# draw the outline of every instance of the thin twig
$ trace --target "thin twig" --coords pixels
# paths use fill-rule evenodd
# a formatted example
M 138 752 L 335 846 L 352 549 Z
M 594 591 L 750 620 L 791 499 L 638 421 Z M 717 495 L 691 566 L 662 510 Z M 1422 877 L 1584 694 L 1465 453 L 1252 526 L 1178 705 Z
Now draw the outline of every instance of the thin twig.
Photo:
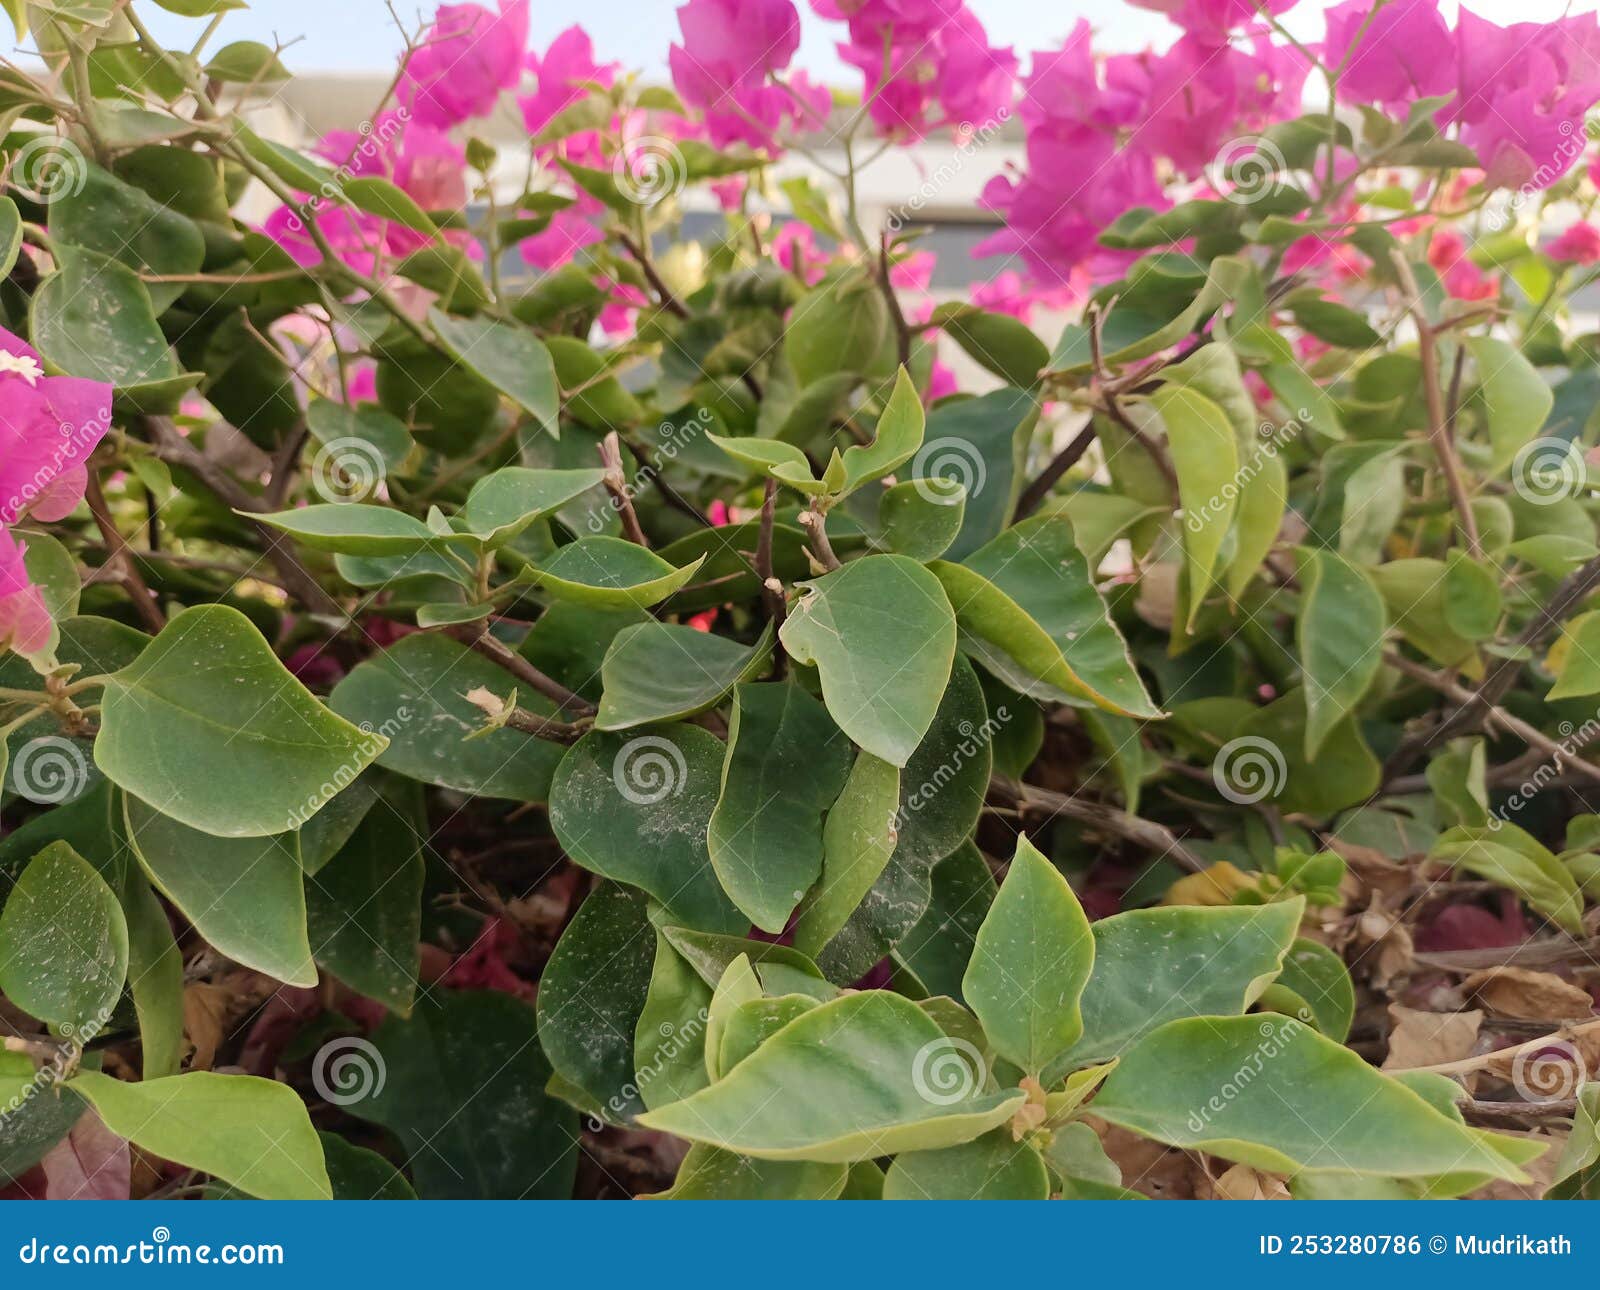
M 1049 494 L 1056 484 L 1083 456 L 1095 438 L 1094 424 L 1092 416 L 1066 446 L 1049 463 L 1036 479 L 1023 490 L 1016 507 L 1014 520 L 1019 521 L 1031 515 Z
M 130 548 L 111 517 L 96 469 L 91 468 L 87 473 L 85 496 L 88 506 L 107 548 L 108 562 L 116 567 L 118 577 L 143 622 L 152 633 L 159 633 L 167 623 L 157 598 L 147 585 L 134 560 Z
M 612 499 L 614 508 L 619 514 L 624 532 L 630 541 L 648 550 L 650 545 L 636 514 L 622 465 L 618 433 L 613 430 L 607 434 L 597 447 L 605 472 L 603 484 Z
M 499 665 L 505 671 L 553 701 L 559 709 L 580 716 L 591 716 L 597 711 L 594 706 L 544 672 L 490 633 L 486 624 L 462 624 L 443 629 L 445 633 Z

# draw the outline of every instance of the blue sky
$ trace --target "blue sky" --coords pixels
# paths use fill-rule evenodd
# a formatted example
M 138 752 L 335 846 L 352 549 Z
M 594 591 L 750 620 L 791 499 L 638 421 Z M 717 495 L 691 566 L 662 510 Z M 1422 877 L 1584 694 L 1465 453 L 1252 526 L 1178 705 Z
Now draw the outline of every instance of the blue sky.
M 301 39 L 285 58 L 290 67 L 305 70 L 388 70 L 401 46 L 383 0 L 254 0 L 253 9 L 229 14 L 220 33 L 223 39 Z M 1088 16 L 1103 31 L 1105 49 L 1136 49 L 1147 43 L 1166 44 L 1177 31 L 1159 15 L 1115 0 L 968 0 L 996 44 L 1016 46 L 1020 53 L 1058 43 L 1080 16 Z M 677 33 L 673 0 L 533 0 L 531 45 L 542 47 L 572 22 L 582 22 L 594 37 L 598 56 L 655 72 L 664 71 L 666 49 Z M 799 63 L 824 78 L 854 82 L 855 75 L 842 67 L 831 49 L 837 25 L 820 21 L 801 3 L 806 15 L 806 36 Z M 1594 10 L 1598 0 L 1478 0 L 1468 6 L 1481 15 L 1502 22 L 1556 17 L 1564 10 Z M 140 11 L 158 37 L 176 47 L 191 44 L 200 27 L 147 4 Z M 1288 20 L 1292 30 L 1311 39 L 1320 35 L 1325 0 L 1302 0 Z M 408 20 L 433 9 L 414 0 L 396 0 L 395 9 Z

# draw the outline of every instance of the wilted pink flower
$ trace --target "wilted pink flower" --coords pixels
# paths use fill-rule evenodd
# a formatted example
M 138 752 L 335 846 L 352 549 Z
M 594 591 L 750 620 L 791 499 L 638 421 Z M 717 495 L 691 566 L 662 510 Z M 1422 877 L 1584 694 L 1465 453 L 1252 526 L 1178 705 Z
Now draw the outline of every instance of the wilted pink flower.
M 70 513 L 82 498 L 87 481 L 86 466 L 89 456 L 110 427 L 112 386 L 101 382 L 69 376 L 45 376 L 39 354 L 18 337 L 0 327 L 0 524 L 10 525 L 26 512 L 41 520 L 56 520 Z
M 7 529 L 0 528 L 0 648 L 10 648 L 22 653 L 33 653 L 49 645 L 52 622 L 39 589 L 31 583 L 24 563 L 25 545 L 18 543 Z
M 502 92 L 515 86 L 520 76 L 528 30 L 528 0 L 500 0 L 498 13 L 477 4 L 441 5 L 421 44 L 407 60 L 397 97 L 417 122 L 439 129 L 448 129 L 472 118 L 489 114 Z
M 1478 154 L 1491 186 L 1546 188 L 1566 173 L 1581 155 L 1586 141 L 1584 115 L 1600 98 L 1600 25 L 1594 13 L 1576 14 L 1547 23 L 1521 23 L 1503 28 L 1462 9 L 1457 27 L 1458 97 L 1446 110 L 1461 126 L 1461 139 Z
M 1457 87 L 1454 59 L 1440 55 L 1451 40 L 1449 28 L 1437 10 L 1437 0 L 1393 0 L 1374 11 L 1372 0 L 1349 0 L 1327 12 L 1324 57 L 1339 71 L 1338 92 L 1341 100 L 1378 104 L 1395 111 L 1419 98 L 1453 93 Z
M 1600 261 L 1600 229 L 1588 222 L 1580 221 L 1570 226 L 1547 247 L 1547 254 L 1555 260 L 1586 265 L 1590 265 Z

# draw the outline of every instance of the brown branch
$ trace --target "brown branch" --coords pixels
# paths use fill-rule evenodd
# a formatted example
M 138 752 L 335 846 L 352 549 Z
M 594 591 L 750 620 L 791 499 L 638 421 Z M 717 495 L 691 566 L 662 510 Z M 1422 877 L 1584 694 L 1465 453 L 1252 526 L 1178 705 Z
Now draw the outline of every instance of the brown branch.
M 149 630 L 157 634 L 166 626 L 166 620 L 158 600 L 146 583 L 135 562 L 130 548 L 111 517 L 96 469 L 91 467 L 87 473 L 85 496 L 88 506 L 107 548 L 109 564 L 114 567 L 116 576 L 133 602 L 135 609 Z
M 1015 509 L 1014 522 L 1027 518 L 1046 498 L 1059 480 L 1081 459 L 1096 437 L 1092 416 L 1066 446 L 1056 454 L 1042 472 L 1023 491 Z
M 775 518 L 777 483 L 770 477 L 766 482 L 759 527 L 755 564 L 768 617 L 775 631 L 781 629 L 786 616 L 786 602 L 782 584 L 774 572 L 773 538 Z M 775 643 L 775 673 L 781 677 L 784 672 L 784 655 L 781 643 Z
M 1018 809 L 1024 813 L 1040 812 L 1052 817 L 1060 815 L 1151 850 L 1193 872 L 1202 872 L 1209 867 L 1207 861 L 1186 846 L 1179 837 L 1163 825 L 1093 801 L 1056 792 L 1031 784 L 1013 786 L 1000 784 L 1001 789 L 1016 798 Z
M 462 624 L 442 629 L 445 633 L 494 662 L 511 675 L 553 701 L 559 710 L 582 716 L 592 716 L 597 711 L 594 706 L 544 672 L 490 633 L 486 624 Z
M 1558 768 L 1567 766 L 1595 781 L 1600 783 L 1600 767 L 1574 755 L 1572 750 L 1551 739 L 1536 728 L 1500 708 L 1491 706 L 1485 712 L 1486 719 L 1544 754 Z M 1384 651 L 1383 663 L 1461 704 L 1474 703 L 1478 697 L 1476 693 L 1423 665 L 1414 662 L 1395 651 Z
M 797 521 L 807 532 L 812 553 L 817 563 L 826 570 L 830 571 L 840 568 L 840 563 L 826 534 L 826 518 L 821 512 L 807 509 L 800 512 L 797 516 Z
M 1436 330 L 1427 318 L 1415 277 L 1403 253 L 1397 250 L 1392 255 L 1394 266 L 1418 335 L 1423 384 L 1429 422 L 1428 433 L 1442 471 L 1468 553 L 1475 559 L 1482 559 L 1482 548 L 1456 451 L 1453 433 L 1454 408 L 1447 410 L 1440 381 Z
M 160 459 L 189 471 L 233 511 L 257 514 L 267 509 L 261 498 L 249 492 L 220 464 L 204 456 L 165 417 L 145 416 L 139 420 Z M 264 554 L 277 570 L 285 588 L 315 614 L 337 618 L 346 618 L 343 608 L 316 580 L 299 558 L 286 534 L 252 519 L 250 523 Z
M 650 544 L 640 524 L 631 499 L 627 481 L 622 468 L 619 437 L 616 431 L 610 431 L 597 447 L 605 472 L 603 483 L 621 520 L 624 532 L 629 540 L 648 550 Z
M 465 694 L 466 699 L 486 714 L 492 722 L 551 741 L 567 745 L 574 743 L 591 728 L 591 724 L 587 719 L 576 722 L 568 722 L 542 716 L 519 707 L 507 708 L 505 702 L 488 690 L 478 687 Z
M 878 272 L 877 277 L 896 337 L 899 366 L 906 367 L 910 364 L 912 334 L 891 280 L 891 270 L 889 258 L 889 233 L 886 229 L 881 234 Z

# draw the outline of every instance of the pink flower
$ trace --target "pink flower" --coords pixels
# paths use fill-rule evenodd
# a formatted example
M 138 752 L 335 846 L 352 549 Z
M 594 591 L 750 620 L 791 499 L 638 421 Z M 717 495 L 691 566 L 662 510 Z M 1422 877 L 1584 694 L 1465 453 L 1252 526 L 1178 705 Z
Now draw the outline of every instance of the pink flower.
M 583 195 L 575 206 L 555 212 L 545 230 L 522 241 L 519 246 L 524 261 L 535 268 L 548 271 L 558 268 L 570 261 L 583 249 L 604 240 L 604 233 L 588 216 L 601 210 L 598 200 Z
M 1212 43 L 1224 42 L 1233 30 L 1257 24 L 1263 10 L 1275 17 L 1293 7 L 1297 0 L 1149 0 L 1131 0 L 1139 7 L 1162 13 L 1189 33 L 1202 36 Z M 1371 0 L 1363 0 L 1370 8 Z
M 517 99 L 529 135 L 536 135 L 561 112 L 582 100 L 594 85 L 608 89 L 613 85 L 618 68 L 616 63 L 601 65 L 595 63 L 591 39 L 581 26 L 573 25 L 558 35 L 542 57 L 535 53 L 528 54 L 527 65 L 535 77 L 535 91 Z M 592 131 L 570 136 L 558 145 L 564 156 L 586 163 L 599 156 L 599 137 Z
M 528 0 L 501 0 L 497 14 L 477 4 L 441 5 L 419 48 L 412 53 L 405 67 L 397 98 L 420 124 L 446 130 L 471 118 L 488 115 L 502 92 L 515 86 L 520 76 L 528 30 Z
M 815 231 L 801 220 L 790 220 L 782 225 L 772 237 L 770 247 L 773 260 L 793 274 L 808 286 L 813 286 L 822 279 L 832 255 L 817 248 Z
M 25 513 L 46 521 L 63 518 L 81 502 L 87 480 L 86 462 L 110 426 L 112 388 L 109 384 L 71 376 L 45 376 L 39 354 L 18 337 L 0 327 L 0 524 L 12 525 Z
M 1456 299 L 1475 300 L 1495 298 L 1499 292 L 1498 278 L 1484 273 L 1470 259 L 1467 245 L 1461 233 L 1454 226 L 1442 225 L 1434 229 L 1427 251 L 1427 261 L 1439 275 L 1447 293 Z
M 788 66 L 800 44 L 800 23 L 792 0 L 690 0 L 676 11 L 683 40 L 669 49 L 669 63 L 674 85 L 685 103 L 702 111 L 712 143 L 719 147 L 739 141 L 755 147 L 767 147 L 785 119 L 794 119 L 800 108 L 781 87 L 770 83 L 771 77 Z
M 1570 226 L 1547 247 L 1547 253 L 1552 259 L 1586 265 L 1590 265 L 1600 261 L 1600 229 L 1588 222 L 1580 221 Z
M 1042 289 L 1027 283 L 1016 270 L 1003 270 L 989 281 L 975 285 L 970 294 L 971 304 L 991 312 L 1009 315 L 1024 323 L 1030 322 L 1036 306 L 1048 309 L 1065 309 L 1086 293 L 1086 284 L 1080 280 L 1056 289 Z
M 935 359 L 931 367 L 928 387 L 923 400 L 926 405 L 930 406 L 938 400 L 959 393 L 959 386 L 954 372 L 940 360 Z
M 52 622 L 39 589 L 31 583 L 24 563 L 25 545 L 17 542 L 8 530 L 0 527 L 0 648 L 10 648 L 22 653 L 34 653 L 49 646 Z
M 890 265 L 890 283 L 902 291 L 924 292 L 929 289 L 938 258 L 931 251 L 917 250 Z
M 1583 117 L 1600 97 L 1600 26 L 1594 13 L 1578 14 L 1547 23 L 1521 23 L 1502 28 L 1463 9 L 1457 27 L 1458 97 L 1446 110 L 1461 126 L 1461 139 L 1479 155 L 1490 186 L 1545 188 L 1562 176 L 1581 157 L 1586 139 Z
M 960 0 L 870 0 L 853 4 L 846 0 L 813 0 L 813 5 L 823 16 L 846 17 L 851 38 L 837 47 L 842 60 L 862 70 L 871 119 L 886 134 L 916 139 L 932 128 L 931 109 L 936 103 L 941 111 L 940 124 L 965 130 L 1003 118 L 1009 111 L 1018 64 L 1012 50 L 991 47 L 981 23 Z
M 1340 99 L 1379 104 L 1396 111 L 1418 98 L 1454 93 L 1457 83 L 1453 60 L 1440 55 L 1451 38 L 1449 28 L 1437 10 L 1437 0 L 1392 0 L 1374 12 L 1372 0 L 1349 0 L 1327 12 L 1324 56 L 1339 72 L 1338 90 Z
M 468 198 L 463 174 L 464 154 L 444 133 L 394 112 L 381 115 L 368 132 L 334 131 L 325 136 L 312 151 L 351 177 L 375 176 L 390 179 L 426 210 L 456 210 L 464 207 Z M 431 240 L 414 229 L 317 198 L 313 217 L 317 230 L 345 263 L 362 272 L 375 272 L 381 257 L 403 258 Z M 299 211 L 282 205 L 268 217 L 262 228 L 301 265 L 318 264 L 322 256 Z M 446 238 L 473 253 L 478 244 L 467 233 L 447 233 Z

